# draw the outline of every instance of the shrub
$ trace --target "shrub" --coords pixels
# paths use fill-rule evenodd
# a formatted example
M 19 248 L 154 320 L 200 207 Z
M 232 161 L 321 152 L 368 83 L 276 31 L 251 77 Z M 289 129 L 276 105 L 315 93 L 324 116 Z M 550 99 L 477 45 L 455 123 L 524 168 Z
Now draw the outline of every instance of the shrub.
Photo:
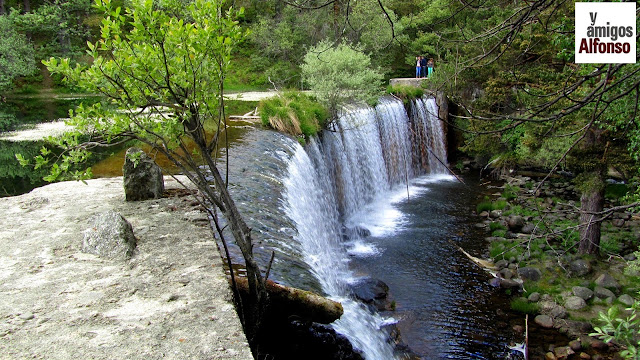
M 377 100 L 380 94 L 380 85 L 383 75 L 372 65 L 370 57 L 361 50 L 344 43 L 334 46 L 330 41 L 323 41 L 309 50 L 305 56 L 302 71 L 304 80 L 316 95 L 318 100 L 326 106 L 333 115 L 337 114 L 338 108 L 349 102 L 369 102 Z

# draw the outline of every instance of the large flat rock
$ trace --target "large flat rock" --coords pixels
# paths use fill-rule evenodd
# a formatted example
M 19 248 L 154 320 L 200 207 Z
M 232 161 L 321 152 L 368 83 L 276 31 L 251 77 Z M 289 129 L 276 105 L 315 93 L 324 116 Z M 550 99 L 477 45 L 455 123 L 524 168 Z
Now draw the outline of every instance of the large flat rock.
M 121 178 L 89 180 L 87 185 L 80 182 L 65 182 L 48 185 L 21 196 L 0 199 L 0 296 L 0 358 L 5 359 L 253 359 L 234 308 L 220 257 L 205 214 L 191 196 L 184 195 L 140 202 L 125 202 Z M 118 211 L 131 223 L 139 245 L 129 261 L 108 260 L 80 252 L 83 233 L 91 216 L 108 210 Z M 180 187 L 175 181 L 166 178 L 168 189 Z

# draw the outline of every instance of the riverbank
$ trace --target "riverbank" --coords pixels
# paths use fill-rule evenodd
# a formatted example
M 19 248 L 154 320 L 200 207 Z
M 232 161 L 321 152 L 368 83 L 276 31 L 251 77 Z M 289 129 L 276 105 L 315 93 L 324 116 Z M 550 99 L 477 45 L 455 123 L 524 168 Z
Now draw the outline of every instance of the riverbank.
M 487 184 L 487 190 L 493 195 L 483 197 L 477 205 L 476 214 L 480 220 L 475 227 L 486 230 L 488 247 L 486 257 L 493 261 L 495 276 L 490 282 L 505 289 L 511 296 L 511 306 L 513 310 L 530 316 L 530 334 L 546 329 L 554 329 L 568 337 L 564 344 L 559 345 L 548 338 L 530 349 L 530 355 L 548 359 L 614 359 L 620 347 L 607 345 L 600 339 L 589 336 L 596 326 L 603 325 L 598 313 L 614 308 L 622 315 L 628 315 L 625 310 L 637 301 L 639 273 L 628 266 L 636 257 L 640 235 L 640 217 L 633 213 L 621 211 L 613 213 L 603 221 L 599 256 L 577 254 L 577 244 L 579 237 L 579 194 L 569 178 L 559 177 L 547 180 L 542 186 L 539 180 L 528 176 L 504 176 L 502 185 Z M 606 202 L 614 202 L 616 197 L 610 197 Z
M 2 282 L 0 294 L 0 351 L 6 359 L 40 358 L 53 359 L 85 358 L 98 359 L 124 358 L 129 359 L 253 359 L 235 310 L 220 256 L 212 236 L 207 217 L 195 200 L 172 179 L 165 177 L 165 198 L 140 202 L 124 202 L 121 177 L 89 180 L 86 185 L 80 182 L 64 182 L 47 185 L 20 196 L 0 198 L 4 216 L 0 218 L 0 278 Z M 128 261 L 109 260 L 81 252 L 83 233 L 89 226 L 90 217 L 108 210 L 117 211 L 132 224 L 138 245 L 133 257 Z
M 71 131 L 73 127 L 66 125 L 64 120 L 57 120 L 55 121 L 43 122 L 35 124 L 26 124 L 19 127 L 14 131 L 0 132 L 0 141 L 18 142 L 23 141 L 39 141 L 44 140 L 50 136 L 57 137 L 62 135 L 67 132 Z M 42 90 L 39 94 L 15 95 L 10 98 L 14 100 L 45 99 L 72 100 L 95 97 L 95 95 L 81 94 L 53 94 L 49 91 Z M 254 91 L 252 92 L 247 92 L 229 93 L 225 94 L 225 99 L 229 101 L 257 102 L 267 98 L 277 96 L 278 93 L 274 91 Z M 242 115 L 240 114 L 231 114 L 234 115 Z

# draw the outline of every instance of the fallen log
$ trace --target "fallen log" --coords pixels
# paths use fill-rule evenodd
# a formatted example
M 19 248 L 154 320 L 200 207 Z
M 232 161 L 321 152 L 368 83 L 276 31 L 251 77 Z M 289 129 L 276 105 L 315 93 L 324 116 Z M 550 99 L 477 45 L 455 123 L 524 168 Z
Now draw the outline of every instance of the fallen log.
M 343 313 L 343 306 L 338 302 L 334 301 L 312 292 L 295 288 L 284 286 L 268 280 L 266 284 L 266 288 L 269 295 L 269 302 L 268 309 L 269 317 L 275 317 L 283 319 L 291 319 L 296 318 L 300 320 L 328 324 L 340 318 Z M 239 292 L 243 298 L 248 295 L 248 282 L 246 278 L 236 277 Z
M 247 115 L 230 115 L 229 118 L 231 120 L 235 120 L 252 121 L 256 121 L 261 120 L 261 117 L 259 116 Z

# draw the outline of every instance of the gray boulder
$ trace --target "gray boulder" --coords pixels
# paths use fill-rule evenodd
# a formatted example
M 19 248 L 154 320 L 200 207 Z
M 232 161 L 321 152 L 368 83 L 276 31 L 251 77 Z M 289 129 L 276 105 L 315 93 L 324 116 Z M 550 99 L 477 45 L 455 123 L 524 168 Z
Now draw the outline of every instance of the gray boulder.
M 532 293 L 528 296 L 528 301 L 531 302 L 538 302 L 540 299 L 540 293 L 536 292 Z
M 622 294 L 618 299 L 621 303 L 627 306 L 632 306 L 635 302 L 635 301 L 631 296 L 627 294 Z
M 567 313 L 565 307 L 558 305 L 557 305 L 551 309 L 548 314 L 552 317 L 555 318 L 563 319 L 567 317 Z
M 519 282 L 509 279 L 500 279 L 500 286 L 504 289 L 511 289 L 520 288 L 521 284 Z
M 529 223 L 523 226 L 520 232 L 526 234 L 531 234 L 534 230 L 536 225 Z
M 518 270 L 518 274 L 521 278 L 532 281 L 539 281 L 542 275 L 541 271 L 537 268 L 533 267 L 523 267 L 519 269 Z
M 610 275 L 606 273 L 602 274 L 596 278 L 595 283 L 598 285 L 611 290 L 618 291 L 620 290 L 620 286 L 618 282 Z
M 497 267 L 500 271 L 501 270 L 509 265 L 509 262 L 507 260 L 501 259 L 495 263 L 496 269 Z
M 572 261 L 569 266 L 569 270 L 572 275 L 576 277 L 582 277 L 588 274 L 592 271 L 592 267 L 590 263 L 588 261 L 581 259 L 577 259 L 573 261 Z
M 598 298 L 602 299 L 611 298 L 615 298 L 615 294 L 611 291 L 601 286 L 597 286 L 594 290 L 594 295 Z
M 579 286 L 574 286 L 572 289 L 572 293 L 576 296 L 581 298 L 586 301 L 592 298 L 594 294 L 594 292 L 588 288 Z
M 164 189 L 164 183 L 161 169 L 148 155 L 138 148 L 132 147 L 127 150 L 123 167 L 123 178 L 126 201 L 137 201 L 158 198 L 162 197 Z
M 136 246 L 136 241 L 131 224 L 118 213 L 112 211 L 108 211 L 97 215 L 90 220 L 90 227 L 84 231 L 84 235 L 82 247 L 82 252 L 94 254 L 107 259 L 124 260 L 129 259 L 132 255 Z
M 537 315 L 534 320 L 536 324 L 540 325 L 541 327 L 548 328 L 552 328 L 553 326 L 553 320 L 550 316 L 544 315 Z
M 580 310 L 586 307 L 587 305 L 584 299 L 580 297 L 576 296 L 571 296 L 565 300 L 565 307 L 570 310 Z

